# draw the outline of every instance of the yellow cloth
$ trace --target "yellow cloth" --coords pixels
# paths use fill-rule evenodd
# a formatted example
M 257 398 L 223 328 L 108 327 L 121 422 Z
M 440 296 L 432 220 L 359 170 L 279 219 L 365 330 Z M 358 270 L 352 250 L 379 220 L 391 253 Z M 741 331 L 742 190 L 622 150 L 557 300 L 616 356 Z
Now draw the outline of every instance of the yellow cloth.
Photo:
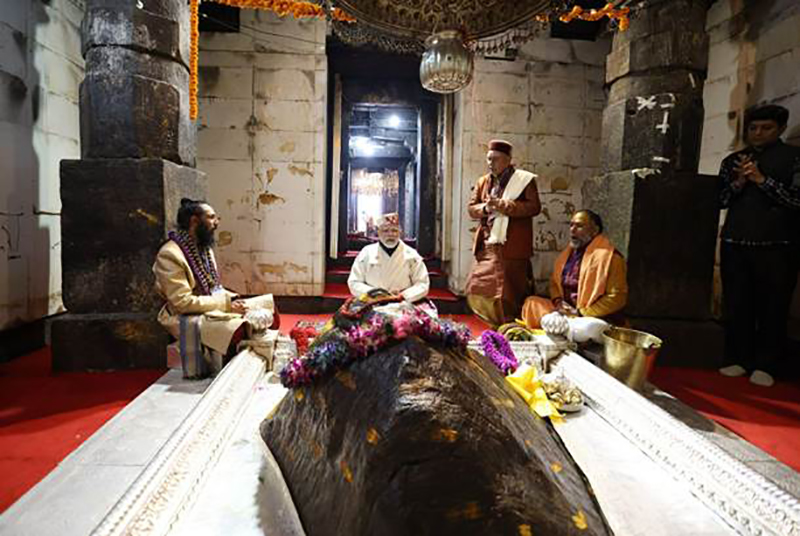
M 523 364 L 512 374 L 504 378 L 511 386 L 523 399 L 532 411 L 542 418 L 550 418 L 553 423 L 563 422 L 563 418 L 555 406 L 547 397 L 543 384 L 539 378 L 535 368 L 527 364 Z
M 504 311 L 504 306 L 502 298 L 492 298 L 474 294 L 467 294 L 467 302 L 472 312 L 482 320 L 488 324 L 494 329 L 507 322 L 507 316 Z

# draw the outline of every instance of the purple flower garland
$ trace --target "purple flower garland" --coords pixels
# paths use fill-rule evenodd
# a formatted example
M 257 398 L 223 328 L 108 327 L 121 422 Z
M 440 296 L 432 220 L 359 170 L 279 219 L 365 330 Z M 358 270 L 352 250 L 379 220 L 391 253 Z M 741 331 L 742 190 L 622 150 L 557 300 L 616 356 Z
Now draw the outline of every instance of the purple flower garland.
M 388 345 L 402 340 L 410 336 L 417 336 L 431 343 L 449 347 L 458 347 L 465 348 L 471 337 L 471 333 L 466 326 L 450 321 L 434 319 L 424 312 L 415 310 L 396 318 L 377 312 L 360 324 L 345 330 L 338 329 L 337 333 L 311 345 L 307 354 L 293 359 L 280 371 L 281 382 L 285 387 L 294 388 L 309 384 L 322 377 L 348 366 L 357 360 L 365 359 Z
M 509 343 L 500 333 L 490 330 L 485 330 L 481 337 L 481 344 L 485 354 L 505 376 L 511 372 L 515 371 L 519 364 Z
M 186 231 L 182 230 L 168 232 L 168 238 L 174 241 L 182 251 L 201 290 L 203 295 L 211 295 L 219 285 L 219 278 L 215 264 L 207 247 L 201 251 Z

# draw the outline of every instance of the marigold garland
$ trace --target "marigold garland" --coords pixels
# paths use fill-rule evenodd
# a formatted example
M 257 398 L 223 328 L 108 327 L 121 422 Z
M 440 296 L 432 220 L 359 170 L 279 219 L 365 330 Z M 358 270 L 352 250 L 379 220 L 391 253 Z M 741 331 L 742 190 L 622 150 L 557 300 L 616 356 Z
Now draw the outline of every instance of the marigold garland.
M 234 7 L 274 11 L 280 18 L 291 14 L 295 18 L 326 18 L 326 12 L 323 7 L 309 2 L 289 0 L 210 0 L 214 2 Z M 189 66 L 190 70 L 189 93 L 189 105 L 190 119 L 195 120 L 198 114 L 198 83 L 199 29 L 199 0 L 190 0 L 190 49 Z M 356 19 L 348 15 L 339 8 L 334 8 L 330 14 L 333 19 L 338 21 L 353 23 Z
M 198 114 L 198 102 L 197 98 L 198 90 L 198 54 L 199 32 L 199 0 L 191 0 L 190 5 L 190 55 L 189 60 L 190 78 L 189 82 L 190 110 L 190 119 L 196 119 Z
M 629 20 L 628 16 L 630 9 L 626 7 L 616 10 L 613 3 L 607 3 L 604 7 L 599 10 L 595 9 L 585 10 L 582 7 L 575 5 L 571 11 L 560 16 L 559 19 L 561 22 L 568 23 L 576 18 L 587 21 L 596 21 L 604 17 L 618 21 L 619 31 L 625 31 L 629 26 Z

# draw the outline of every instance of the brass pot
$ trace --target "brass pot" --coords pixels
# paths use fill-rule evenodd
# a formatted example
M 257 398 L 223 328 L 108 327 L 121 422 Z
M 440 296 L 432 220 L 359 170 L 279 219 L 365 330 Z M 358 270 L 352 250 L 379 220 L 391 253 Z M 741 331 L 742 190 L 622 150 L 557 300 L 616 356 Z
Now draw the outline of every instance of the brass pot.
M 612 327 L 603 334 L 605 345 L 605 353 L 601 368 L 618 380 L 635 390 L 640 390 L 644 384 L 654 365 L 656 357 L 662 345 L 662 340 L 648 333 L 620 327 Z

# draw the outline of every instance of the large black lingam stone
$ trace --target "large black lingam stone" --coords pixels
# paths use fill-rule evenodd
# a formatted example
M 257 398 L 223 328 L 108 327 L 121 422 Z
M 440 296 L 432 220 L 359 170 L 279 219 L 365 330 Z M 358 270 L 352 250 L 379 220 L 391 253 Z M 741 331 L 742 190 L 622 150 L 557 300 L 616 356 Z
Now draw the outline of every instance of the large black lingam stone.
M 532 414 L 520 397 L 512 391 L 490 361 L 478 353 L 458 350 L 439 350 L 416 338 L 409 338 L 309 387 L 294 389 L 262 424 L 261 434 L 280 466 L 305 529 L 310 536 L 405 535 L 514 535 L 611 534 L 589 485 L 548 422 Z

